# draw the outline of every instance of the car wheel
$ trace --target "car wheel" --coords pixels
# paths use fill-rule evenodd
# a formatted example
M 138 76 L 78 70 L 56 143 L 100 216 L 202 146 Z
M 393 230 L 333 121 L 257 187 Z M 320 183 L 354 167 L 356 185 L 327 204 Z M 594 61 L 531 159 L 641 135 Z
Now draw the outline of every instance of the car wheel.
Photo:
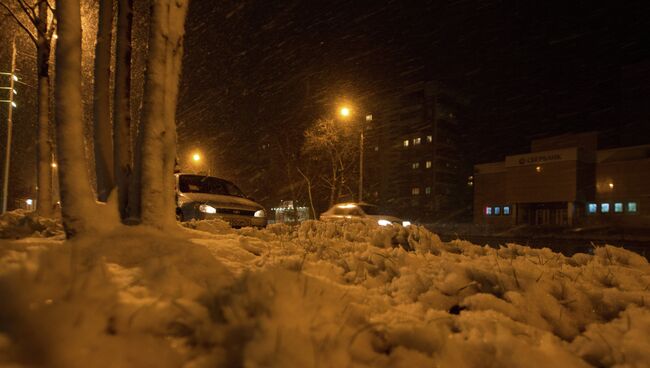
M 179 208 L 177 208 L 176 211 L 176 220 L 180 222 L 184 222 L 184 218 L 182 210 Z

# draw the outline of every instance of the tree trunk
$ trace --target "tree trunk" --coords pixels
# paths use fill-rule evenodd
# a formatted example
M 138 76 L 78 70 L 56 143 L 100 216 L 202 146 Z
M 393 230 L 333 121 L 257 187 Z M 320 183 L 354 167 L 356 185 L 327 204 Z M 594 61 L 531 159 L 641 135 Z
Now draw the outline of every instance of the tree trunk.
M 51 161 L 52 157 L 52 141 L 50 135 L 50 123 L 49 114 L 50 92 L 49 60 L 51 51 L 50 44 L 50 40 L 46 37 L 47 29 L 48 7 L 46 1 L 41 1 L 38 6 L 37 31 L 37 62 L 38 88 L 37 93 L 38 113 L 37 120 L 38 124 L 37 131 L 37 184 L 38 188 L 37 199 L 37 212 L 40 216 L 51 217 L 53 212 L 52 165 Z
M 131 86 L 131 69 L 133 0 L 118 0 L 118 13 L 116 43 L 116 57 L 113 122 L 114 164 L 115 177 L 118 193 L 118 206 L 121 218 L 126 219 L 131 215 L 130 211 L 129 184 L 133 168 L 132 159 L 131 118 L 130 92 Z
M 112 0 L 99 0 L 99 21 L 95 49 L 94 82 L 94 140 L 95 168 L 97 183 L 97 199 L 105 203 L 114 185 L 113 172 L 113 160 L 110 111 L 110 77 L 111 43 L 113 12 L 113 5 Z
M 99 217 L 92 189 L 90 185 L 84 153 L 83 113 L 81 103 L 82 99 L 81 86 L 81 35 L 80 4 L 79 0 L 56 0 L 57 8 L 56 12 L 58 32 L 58 40 L 56 50 L 56 61 L 55 94 L 56 108 L 55 113 L 58 159 L 61 200 L 63 223 L 66 235 L 69 238 L 90 229 L 94 219 Z
M 149 38 L 149 47 L 142 115 L 142 146 L 141 219 L 143 224 L 164 228 L 175 223 L 174 190 L 174 164 L 176 156 L 176 132 L 175 117 L 179 78 L 181 65 L 184 23 L 188 2 L 180 0 L 154 0 L 152 7 L 152 14 Z

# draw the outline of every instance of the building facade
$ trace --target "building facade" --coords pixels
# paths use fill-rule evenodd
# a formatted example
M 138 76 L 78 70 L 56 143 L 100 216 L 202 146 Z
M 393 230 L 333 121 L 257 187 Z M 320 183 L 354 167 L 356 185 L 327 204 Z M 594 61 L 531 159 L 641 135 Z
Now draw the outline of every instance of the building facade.
M 650 225 L 650 145 L 645 145 L 602 150 L 597 149 L 597 133 L 581 133 L 534 140 L 531 145 L 531 153 L 506 156 L 504 161 L 475 165 L 474 174 L 474 223 L 500 226 L 533 225 L 579 226 L 597 224 L 644 226 Z
M 471 204 L 471 197 L 467 197 L 467 167 L 464 163 L 459 146 L 461 138 L 461 125 L 457 114 L 463 109 L 460 100 L 431 82 L 417 82 L 393 93 L 380 114 L 380 122 L 370 129 L 366 148 L 367 156 L 367 165 L 366 172 L 368 185 L 366 198 L 370 201 L 378 203 L 392 212 L 405 218 L 426 222 L 451 220 L 459 211 L 459 207 L 467 212 L 467 206 L 459 206 L 462 202 Z

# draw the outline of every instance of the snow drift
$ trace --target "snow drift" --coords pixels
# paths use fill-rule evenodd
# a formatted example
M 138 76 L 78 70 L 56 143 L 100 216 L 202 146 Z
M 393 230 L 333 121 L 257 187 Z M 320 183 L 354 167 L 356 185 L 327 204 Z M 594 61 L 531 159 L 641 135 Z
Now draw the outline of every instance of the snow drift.
M 458 241 L 446 243 L 422 227 L 382 227 L 366 222 L 330 223 L 308 221 L 297 227 L 273 225 L 264 230 L 247 228 L 234 231 L 221 221 L 189 222 L 171 234 L 144 227 L 123 227 L 103 238 L 82 238 L 67 242 L 31 238 L 0 242 L 0 365 L 80 367 L 128 366 L 187 367 L 239 366 L 362 367 L 487 367 L 520 366 L 532 367 L 645 366 L 650 359 L 650 309 L 645 305 L 650 296 L 650 266 L 645 258 L 622 249 L 609 246 L 594 249 L 594 255 L 577 254 L 569 258 L 546 249 L 534 249 L 514 244 L 495 249 Z

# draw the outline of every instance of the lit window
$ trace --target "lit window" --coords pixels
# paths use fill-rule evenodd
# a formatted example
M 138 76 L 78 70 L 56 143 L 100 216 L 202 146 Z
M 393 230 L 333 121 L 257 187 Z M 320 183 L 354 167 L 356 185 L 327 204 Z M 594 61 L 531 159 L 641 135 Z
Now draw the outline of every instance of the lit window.
M 498 207 L 494 207 L 494 215 L 500 215 L 501 213 L 501 207 L 497 206 Z
M 418 138 L 414 138 L 413 140 L 413 144 L 415 145 L 419 145 L 421 143 L 421 139 L 419 136 Z
M 628 202 L 627 205 L 627 212 L 632 213 L 636 213 L 637 211 L 637 203 L 635 202 Z
M 609 213 L 610 209 L 610 207 L 609 203 L 601 203 L 600 207 L 601 209 L 601 213 Z
M 493 215 L 492 214 L 492 207 L 489 206 L 485 208 L 485 214 L 489 216 Z
M 588 203 L 587 206 L 587 213 L 590 214 L 595 214 L 597 211 L 597 204 L 595 203 Z
M 510 215 L 510 206 L 504 206 L 503 209 L 503 215 Z
M 622 213 L 623 211 L 623 203 L 614 203 L 614 212 L 617 213 Z
M 430 161 L 426 161 L 425 165 L 427 169 L 432 167 L 432 162 Z
M 419 162 L 415 162 L 417 163 L 412 163 L 412 169 L 418 169 L 419 167 Z
M 409 140 L 404 140 L 403 142 L 403 146 L 406 147 L 410 146 L 409 145 Z
M 419 195 L 420 191 L 418 187 L 414 187 L 413 189 L 412 187 L 412 195 Z
M 431 187 L 426 187 L 425 190 L 425 194 L 430 195 L 431 193 Z
M 427 135 L 426 139 L 427 141 L 427 143 L 431 143 L 433 140 L 433 139 L 432 135 Z

